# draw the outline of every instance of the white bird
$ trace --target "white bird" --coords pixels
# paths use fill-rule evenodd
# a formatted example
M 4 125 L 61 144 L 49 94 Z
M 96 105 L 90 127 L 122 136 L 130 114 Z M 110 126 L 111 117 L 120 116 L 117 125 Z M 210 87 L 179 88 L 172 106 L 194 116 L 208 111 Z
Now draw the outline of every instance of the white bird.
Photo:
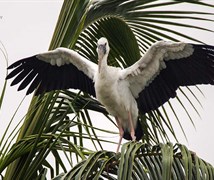
M 182 42 L 172 42 L 160 41 L 151 46 L 151 47 L 140 60 L 131 66 L 125 69 L 110 66 L 106 65 L 110 49 L 107 39 L 102 37 L 97 43 L 98 65 L 85 58 L 73 50 L 65 48 L 60 48 L 20 60 L 9 66 L 8 69 L 14 69 L 7 77 L 7 79 L 16 76 L 11 85 L 21 82 L 18 90 L 21 90 L 30 84 L 26 94 L 32 93 L 36 89 L 36 95 L 54 90 L 73 88 L 81 90 L 97 98 L 100 103 L 104 105 L 109 113 L 115 117 L 119 130 L 120 137 L 117 149 L 118 152 L 123 137 L 130 140 L 141 140 L 143 133 L 138 120 L 138 111 L 145 113 L 158 108 L 171 98 L 176 97 L 176 91 L 179 86 L 184 86 L 200 84 L 214 84 L 214 46 L 189 44 Z

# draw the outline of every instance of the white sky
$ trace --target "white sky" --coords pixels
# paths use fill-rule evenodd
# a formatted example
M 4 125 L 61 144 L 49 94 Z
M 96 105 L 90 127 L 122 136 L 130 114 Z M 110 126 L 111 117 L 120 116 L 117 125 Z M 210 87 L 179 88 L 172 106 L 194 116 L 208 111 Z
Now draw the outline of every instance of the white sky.
M 60 0 L 56 1 L 53 0 L 47 1 L 34 0 L 30 1 L 0 1 L 0 40 L 4 45 L 7 51 L 9 60 L 9 64 L 24 57 L 30 56 L 40 52 L 44 52 L 48 49 L 60 10 L 62 3 Z M 179 129 L 176 131 L 180 141 L 180 143 L 185 144 L 200 157 L 214 165 L 214 158 L 213 154 L 214 150 L 214 131 L 213 133 L 214 121 L 213 116 L 214 88 L 210 86 L 204 86 L 201 88 L 206 98 L 199 97 L 203 105 L 203 109 L 199 108 L 201 119 L 194 115 L 194 120 L 196 127 L 196 131 L 188 120 L 186 120 L 186 116 L 183 117 L 182 124 L 186 133 L 188 138 L 188 143 L 185 139 Z M 17 86 L 11 87 L 8 86 L 6 92 L 5 98 L 3 103 L 4 105 L 1 110 L 0 115 L 0 138 L 8 123 L 14 113 L 17 106 L 25 95 L 25 91 L 17 92 Z M 197 33 L 189 30 L 185 33 L 193 34 L 197 38 L 201 39 L 208 44 L 214 44 L 214 33 Z M 0 53 L 0 60 L 1 64 L 0 69 L 0 92 L 1 92 L 3 85 L 6 72 L 6 63 L 1 52 Z M 25 100 L 17 114 L 18 120 L 23 117 L 29 105 L 32 95 L 29 95 Z M 209 27 L 210 29 L 214 29 L 214 23 L 203 23 L 203 27 Z M 194 8 L 186 5 L 180 8 L 182 9 L 191 10 Z M 211 9 L 207 8 L 201 8 L 200 10 L 211 12 Z M 213 0 L 207 0 L 207 2 L 214 4 Z M 101 123 L 99 128 L 103 128 Z M 181 115 L 184 112 L 179 111 Z M 111 131 L 112 127 L 109 128 Z M 115 132 L 116 130 L 114 126 Z

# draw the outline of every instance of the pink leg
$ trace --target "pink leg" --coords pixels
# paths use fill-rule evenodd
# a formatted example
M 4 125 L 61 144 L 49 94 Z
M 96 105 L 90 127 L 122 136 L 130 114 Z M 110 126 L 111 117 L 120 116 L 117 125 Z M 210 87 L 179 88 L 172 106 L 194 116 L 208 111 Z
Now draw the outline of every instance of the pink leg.
M 119 150 L 122 140 L 124 132 L 120 121 L 118 117 L 115 117 L 118 127 L 120 136 L 117 149 L 116 152 L 117 154 L 119 151 Z
M 130 130 L 130 134 L 132 138 L 133 142 L 134 141 L 136 140 L 135 131 L 132 118 L 130 111 L 128 111 L 128 118 L 129 116 L 128 120 L 129 118 Z

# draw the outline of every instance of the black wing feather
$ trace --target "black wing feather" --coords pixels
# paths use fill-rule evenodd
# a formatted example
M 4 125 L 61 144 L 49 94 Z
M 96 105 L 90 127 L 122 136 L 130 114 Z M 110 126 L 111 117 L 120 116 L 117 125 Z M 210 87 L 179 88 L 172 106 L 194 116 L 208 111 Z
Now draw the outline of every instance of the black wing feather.
M 160 74 L 140 93 L 137 99 L 138 106 L 140 111 L 144 113 L 148 112 L 152 110 L 155 110 L 166 102 L 171 98 L 176 97 L 176 91 L 179 86 L 187 86 L 201 84 L 209 84 L 214 85 L 214 46 L 204 45 L 193 45 L 194 51 L 192 55 L 186 58 L 177 59 L 173 60 L 169 60 L 165 61 L 166 65 L 165 69 L 161 70 Z
M 19 91 L 27 87 L 28 83 L 29 85 L 32 80 L 33 79 L 36 77 L 37 74 L 33 69 L 25 78 L 22 82 L 18 88 L 18 92 Z
M 30 94 L 36 89 L 35 95 L 38 95 L 42 93 L 47 92 L 54 90 L 59 90 L 66 89 L 70 88 L 79 89 L 95 97 L 95 92 L 93 80 L 91 79 L 81 71 L 76 68 L 73 64 L 66 64 L 59 67 L 56 65 L 52 65 L 47 62 L 38 59 L 36 55 L 18 61 L 9 66 L 8 69 L 13 69 L 11 73 L 5 78 L 8 79 L 15 77 L 11 85 L 14 85 L 21 82 L 20 86 L 19 86 L 18 90 L 24 89 L 28 85 L 30 85 L 28 89 L 26 94 Z
M 41 78 L 39 74 L 37 74 L 33 81 L 30 85 L 27 91 L 26 95 L 30 94 L 39 86 L 40 80 Z
M 19 66 L 20 67 L 18 67 L 15 69 L 9 74 L 8 75 L 6 78 L 7 79 L 13 78 L 15 76 L 20 73 L 23 69 L 23 68 Z M 9 69 L 9 68 L 8 67 L 8 69 Z

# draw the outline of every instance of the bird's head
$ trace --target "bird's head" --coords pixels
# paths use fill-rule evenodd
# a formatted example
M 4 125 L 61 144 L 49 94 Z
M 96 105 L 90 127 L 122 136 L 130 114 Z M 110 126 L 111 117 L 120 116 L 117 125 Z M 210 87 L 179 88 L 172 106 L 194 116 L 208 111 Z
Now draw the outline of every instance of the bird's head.
M 109 43 L 108 45 L 108 40 L 104 37 L 103 37 L 99 39 L 97 43 L 97 51 L 99 60 L 103 59 L 104 55 L 108 55 L 108 54 L 110 50 Z

